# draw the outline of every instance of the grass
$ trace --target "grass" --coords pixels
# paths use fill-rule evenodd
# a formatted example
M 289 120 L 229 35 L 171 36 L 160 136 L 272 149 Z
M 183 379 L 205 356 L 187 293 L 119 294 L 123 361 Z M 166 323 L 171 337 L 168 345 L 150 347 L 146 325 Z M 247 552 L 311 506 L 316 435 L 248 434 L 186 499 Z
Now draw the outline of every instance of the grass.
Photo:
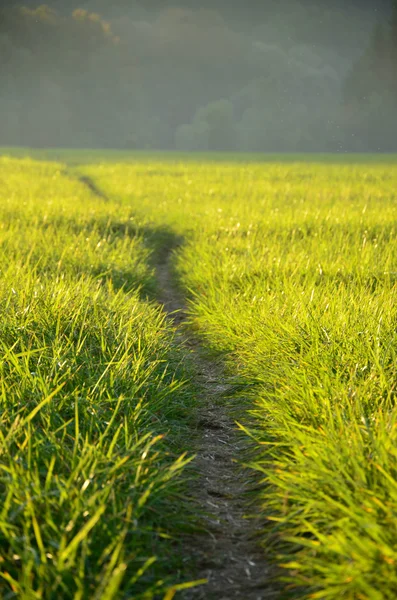
M 181 508 L 181 485 L 179 474 L 190 459 L 182 450 L 192 408 L 193 394 L 184 380 L 188 378 L 186 359 L 173 341 L 174 333 L 159 308 L 147 299 L 154 289 L 153 269 L 149 264 L 150 249 L 145 246 L 129 207 L 98 199 L 82 184 L 66 175 L 62 164 L 2 159 L 0 174 L 0 200 L 2 207 L 0 226 L 0 376 L 1 380 L 0 469 L 0 586 L 2 599 L 66 598 L 173 597 L 172 585 L 181 581 L 175 538 L 185 526 L 186 515 Z
M 272 153 L 200 152 L 156 151 L 152 150 L 148 151 L 109 149 L 54 148 L 50 149 L 43 148 L 9 147 L 0 147 L 0 156 L 27 159 L 32 159 L 52 162 L 54 161 L 72 166 L 86 165 L 131 163 L 160 164 L 180 162 L 184 164 L 189 163 L 208 165 L 209 162 L 217 162 L 225 164 L 256 164 L 260 163 L 285 164 L 295 163 L 326 164 L 352 164 L 395 164 L 397 154 L 381 153 L 376 154 L 360 153 L 314 153 L 306 154 Z
M 395 598 L 396 576 L 397 450 L 396 367 L 397 279 L 397 167 L 394 157 L 353 156 L 316 163 L 297 157 L 283 163 L 237 162 L 164 162 L 156 161 L 88 166 L 82 168 L 108 196 L 131 206 L 138 218 L 154 227 L 164 223 L 185 241 L 174 257 L 178 281 L 190 297 L 190 323 L 212 348 L 226 355 L 232 368 L 253 385 L 246 388 L 254 423 L 247 432 L 253 438 L 257 450 L 251 465 L 262 478 L 257 501 L 269 524 L 263 532 L 263 546 L 285 570 L 285 593 L 297 598 L 381 600 Z
M 194 389 L 181 381 L 189 376 L 185 354 L 152 298 L 157 288 L 152 265 L 172 246 L 175 276 L 189 299 L 190 325 L 212 350 L 223 354 L 233 372 L 246 382 L 241 426 L 254 443 L 251 467 L 258 474 L 257 507 L 268 522 L 261 533 L 265 553 L 285 569 L 284 596 L 303 599 L 393 600 L 397 586 L 396 564 L 397 464 L 396 354 L 397 350 L 397 164 L 394 156 L 297 156 L 271 157 L 146 155 L 58 152 L 36 153 L 36 158 L 62 160 L 69 164 L 0 158 L 2 218 L 0 228 L 1 383 L 2 403 L 0 492 L 2 499 L 0 526 L 4 598 L 69 598 L 174 597 L 173 584 L 185 579 L 175 538 L 186 528 L 179 474 L 185 463 L 190 414 L 194 413 Z M 104 195 L 98 199 L 78 178 L 87 177 Z

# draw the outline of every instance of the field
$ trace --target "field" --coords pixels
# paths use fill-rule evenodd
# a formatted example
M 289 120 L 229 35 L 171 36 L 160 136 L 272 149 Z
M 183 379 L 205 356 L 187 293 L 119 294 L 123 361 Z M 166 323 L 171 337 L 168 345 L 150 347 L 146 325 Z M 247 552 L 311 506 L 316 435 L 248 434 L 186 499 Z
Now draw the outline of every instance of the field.
M 14 158 L 0 158 L 1 436 L 0 565 L 4 598 L 174 598 L 195 592 L 177 592 L 203 575 L 191 564 L 184 540 L 195 534 L 194 480 L 198 409 L 203 401 L 195 360 L 179 333 L 199 341 L 201 351 L 224 364 L 231 387 L 220 411 L 232 410 L 245 450 L 235 453 L 234 460 L 247 465 L 246 513 L 260 518 L 257 532 L 265 563 L 281 566 L 278 598 L 394 600 L 397 587 L 397 409 L 395 405 L 397 377 L 397 161 L 393 156 L 253 157 L 230 156 L 196 157 L 41 152 L 31 160 L 10 151 Z M 176 293 L 186 298 L 188 314 L 181 324 L 165 318 L 158 275 L 159 265 L 166 260 Z

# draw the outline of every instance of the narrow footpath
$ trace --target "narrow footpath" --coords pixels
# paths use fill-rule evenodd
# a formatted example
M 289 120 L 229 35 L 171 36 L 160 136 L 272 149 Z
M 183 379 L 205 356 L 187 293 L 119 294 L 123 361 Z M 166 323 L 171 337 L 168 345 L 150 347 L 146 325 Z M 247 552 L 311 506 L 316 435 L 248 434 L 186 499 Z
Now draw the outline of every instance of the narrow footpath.
M 272 584 L 272 567 L 266 563 L 263 552 L 258 547 L 257 533 L 260 526 L 256 520 L 244 518 L 247 510 L 246 495 L 250 484 L 249 476 L 236 461 L 243 456 L 244 442 L 230 414 L 230 402 L 226 397 L 231 384 L 221 362 L 206 358 L 198 340 L 192 336 L 184 325 L 186 318 L 186 307 L 183 298 L 172 281 L 171 266 L 172 253 L 168 252 L 157 266 L 157 276 L 160 290 L 159 301 L 177 329 L 179 339 L 189 349 L 196 368 L 199 387 L 202 391 L 201 405 L 198 409 L 198 433 L 193 439 L 191 451 L 197 454 L 193 464 L 198 479 L 193 483 L 192 500 L 199 507 L 204 532 L 192 536 L 188 541 L 189 552 L 194 556 L 197 572 L 194 577 L 208 580 L 208 584 L 182 593 L 178 597 L 184 600 L 264 600 L 280 598 L 279 593 Z
M 187 553 L 193 557 L 196 568 L 195 579 L 206 579 L 208 583 L 179 594 L 180 600 L 281 600 L 280 591 L 274 583 L 274 568 L 268 563 L 258 544 L 258 535 L 261 525 L 255 518 L 246 519 L 247 505 L 246 500 L 250 485 L 250 477 L 236 461 L 244 456 L 245 443 L 238 431 L 231 415 L 230 398 L 227 397 L 231 387 L 230 378 L 221 362 L 206 358 L 204 350 L 186 326 L 186 307 L 184 299 L 174 283 L 171 270 L 172 250 L 165 250 L 155 269 L 160 290 L 158 300 L 176 329 L 178 338 L 190 351 L 195 365 L 199 387 L 202 391 L 201 404 L 197 417 L 197 435 L 192 436 L 192 447 L 190 451 L 196 455 L 193 465 L 197 477 L 192 486 L 192 502 L 197 505 L 202 534 L 196 533 L 186 540 Z M 107 201 L 107 195 L 87 176 L 78 176 L 79 180 L 101 199 Z

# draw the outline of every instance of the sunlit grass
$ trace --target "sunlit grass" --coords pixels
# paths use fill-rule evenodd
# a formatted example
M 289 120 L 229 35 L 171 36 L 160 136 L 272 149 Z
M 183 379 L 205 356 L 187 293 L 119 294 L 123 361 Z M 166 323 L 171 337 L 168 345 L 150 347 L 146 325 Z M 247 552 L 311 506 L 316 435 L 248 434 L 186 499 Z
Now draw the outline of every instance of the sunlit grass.
M 170 560 L 175 534 L 185 527 L 178 476 L 188 459 L 181 449 L 194 398 L 182 381 L 187 375 L 182 352 L 175 346 L 174 334 L 160 310 L 146 299 L 153 289 L 153 270 L 148 263 L 149 255 L 130 208 L 95 198 L 85 186 L 65 174 L 63 165 L 0 159 L 0 383 L 1 408 L 0 425 L 0 589 L 2 598 L 82 598 L 157 597 L 180 580 L 178 556 Z
M 396 393 L 397 253 L 397 168 L 394 157 L 350 157 L 343 165 L 331 157 L 323 164 L 305 163 L 303 156 L 301 161 L 271 164 L 251 163 L 160 162 L 108 164 L 83 168 L 108 195 L 131 207 L 139 220 L 153 226 L 166 225 L 186 240 L 175 256 L 176 275 L 190 298 L 190 322 L 211 347 L 226 354 L 231 366 L 250 382 L 246 396 L 247 409 L 255 419 L 249 432 L 258 447 L 252 466 L 262 478 L 258 499 L 269 524 L 263 532 L 263 545 L 286 570 L 288 590 L 299 598 L 393 599 L 396 593 L 397 431 Z
M 301 598 L 384 600 L 395 598 L 397 553 L 395 515 L 397 511 L 396 457 L 397 171 L 395 157 L 318 157 L 316 163 L 307 157 L 277 157 L 189 156 L 154 157 L 53 151 L 38 153 L 37 158 L 66 160 L 69 164 L 0 159 L 0 353 L 1 403 L 0 534 L 2 590 L 4 598 L 162 597 L 169 586 L 180 580 L 180 553 L 175 540 L 186 526 L 178 476 L 187 459 L 183 452 L 189 445 L 187 424 L 193 412 L 194 390 L 181 382 L 186 376 L 185 353 L 158 307 L 152 301 L 157 286 L 153 265 L 172 245 L 176 278 L 189 297 L 190 324 L 212 349 L 222 352 L 241 381 L 246 381 L 241 422 L 257 448 L 250 464 L 259 476 L 258 508 L 269 522 L 262 533 L 264 551 L 285 567 L 288 593 Z M 95 197 L 77 177 L 88 175 L 109 199 Z

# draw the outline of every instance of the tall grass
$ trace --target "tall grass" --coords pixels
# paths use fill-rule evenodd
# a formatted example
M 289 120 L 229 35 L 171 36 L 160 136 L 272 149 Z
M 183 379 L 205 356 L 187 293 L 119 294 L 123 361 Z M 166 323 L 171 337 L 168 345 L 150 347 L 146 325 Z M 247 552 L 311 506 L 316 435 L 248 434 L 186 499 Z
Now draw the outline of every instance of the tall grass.
M 182 352 L 173 341 L 174 334 L 160 310 L 146 299 L 154 284 L 152 269 L 147 265 L 150 251 L 144 244 L 129 207 L 95 198 L 85 186 L 65 175 L 62 165 L 0 159 L 0 382 L 1 409 L 0 424 L 0 550 L 0 589 L 2 598 L 157 598 L 179 580 L 179 558 L 170 559 L 175 537 L 184 525 L 178 475 L 189 459 L 180 449 L 192 406 L 192 393 L 182 382 L 187 374 Z
M 295 158 L 292 164 L 149 163 L 92 166 L 83 168 L 109 195 L 127 203 L 145 223 L 165 223 L 186 240 L 176 255 L 175 269 L 181 284 L 189 294 L 191 323 L 213 348 L 227 354 L 232 368 L 247 378 L 247 406 L 256 422 L 247 431 L 257 446 L 252 466 L 262 477 L 257 499 L 269 523 L 263 532 L 263 546 L 285 568 L 287 591 L 296 598 L 383 600 L 396 598 L 397 430 L 396 393 L 397 255 L 396 232 L 397 202 L 397 168 L 391 157 L 387 165 L 371 157 L 349 164 L 307 164 Z

